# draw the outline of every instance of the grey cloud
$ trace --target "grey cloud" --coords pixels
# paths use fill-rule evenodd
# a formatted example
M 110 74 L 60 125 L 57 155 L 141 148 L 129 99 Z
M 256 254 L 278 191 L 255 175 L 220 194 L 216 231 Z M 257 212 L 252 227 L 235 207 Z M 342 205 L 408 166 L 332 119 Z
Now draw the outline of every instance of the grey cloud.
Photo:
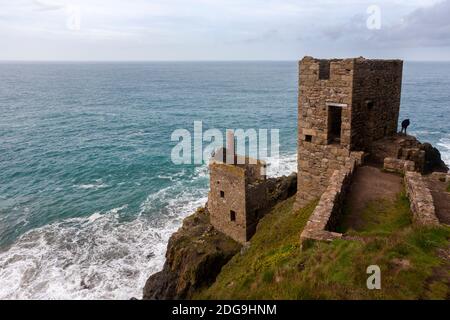
M 361 15 L 354 16 L 351 20 L 343 24 L 322 29 L 322 33 L 326 38 L 338 41 L 341 40 L 346 41 L 350 40 L 359 44 L 363 43 L 372 47 L 394 47 L 398 48 L 403 47 L 445 47 L 450 46 L 450 0 L 446 0 L 429 7 L 417 9 L 404 17 L 400 22 L 389 25 L 383 24 L 383 11 L 381 12 L 382 22 L 381 30 L 369 30 L 366 26 L 366 22 L 367 16 Z
M 388 28 L 387 32 L 380 34 L 380 40 L 385 40 L 405 46 L 411 45 L 420 46 L 450 46 L 450 1 L 446 0 L 431 7 L 418 9 L 405 17 L 402 23 Z
M 322 33 L 327 39 L 332 40 L 337 40 L 341 38 L 346 37 L 350 35 L 358 34 L 362 32 L 365 32 L 366 28 L 365 22 L 366 18 L 363 14 L 358 14 L 350 18 L 349 21 L 341 25 L 335 26 L 329 26 L 322 29 Z
M 244 40 L 244 42 L 249 43 L 255 43 L 268 41 L 273 40 L 278 40 L 282 39 L 282 35 L 279 31 L 275 29 L 272 29 L 260 35 L 253 37 L 248 38 Z
M 57 1 L 47 0 L 33 0 L 34 4 L 38 7 L 37 11 L 51 11 L 60 10 L 64 8 L 65 6 Z

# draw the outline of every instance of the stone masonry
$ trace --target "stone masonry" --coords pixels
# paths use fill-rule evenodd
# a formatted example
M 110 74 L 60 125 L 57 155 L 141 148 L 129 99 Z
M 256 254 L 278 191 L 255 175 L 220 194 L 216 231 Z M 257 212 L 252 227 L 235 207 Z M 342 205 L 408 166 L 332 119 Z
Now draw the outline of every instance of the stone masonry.
M 299 63 L 298 139 L 298 187 L 296 208 L 300 208 L 309 202 L 321 196 L 328 186 L 330 177 L 345 164 L 348 158 L 352 158 L 356 155 L 362 160 L 361 152 L 369 152 L 372 142 L 396 133 L 399 114 L 402 72 L 402 60 L 368 60 L 363 58 L 323 60 L 305 57 Z
M 407 163 L 409 167 L 408 171 L 415 171 L 423 173 L 429 173 L 435 171 L 447 172 L 449 170 L 441 159 L 441 156 L 438 150 L 428 143 L 422 143 L 412 136 L 400 134 L 389 136 L 372 143 L 370 150 L 370 162 L 384 164 L 385 169 L 398 169 L 393 167 L 401 166 L 401 163 Z M 414 165 L 414 168 L 411 167 L 411 161 Z
M 311 215 L 300 237 L 302 243 L 306 239 L 322 241 L 331 241 L 338 238 L 342 238 L 343 235 L 332 231 L 335 227 L 342 212 L 344 200 L 350 186 L 352 177 L 355 171 L 357 163 L 354 159 L 349 159 L 346 164 L 339 170 L 335 170 L 330 179 L 329 184 L 325 191 L 322 195 L 315 209 Z
M 234 163 L 229 164 L 220 160 L 214 159 L 210 162 L 209 168 L 210 174 L 210 189 L 208 197 L 208 210 L 210 213 L 210 222 L 216 229 L 226 234 L 238 242 L 245 243 L 254 234 L 259 217 L 260 211 L 266 207 L 268 202 L 266 188 L 266 176 L 262 174 L 265 166 L 264 162 L 244 157 L 237 161 L 239 156 L 236 156 Z
M 207 211 L 209 212 L 210 222 L 216 229 L 226 234 L 238 242 L 243 243 L 248 242 L 256 231 L 256 227 L 260 219 L 276 204 L 296 194 L 297 182 L 297 174 L 293 173 L 288 176 L 273 178 L 266 178 L 265 174 L 265 163 L 251 158 L 239 156 L 235 156 L 235 163 L 228 164 L 222 160 L 222 156 L 214 157 L 210 163 L 210 191 L 208 196 Z
M 438 225 L 439 221 L 437 217 L 435 212 L 435 208 L 433 200 L 431 193 L 426 184 L 421 174 L 417 172 L 406 172 L 404 180 L 405 180 L 406 193 L 410 201 L 410 205 L 413 216 L 413 222 L 417 224 L 424 225 Z
M 414 171 L 415 169 L 415 164 L 413 161 L 387 157 L 384 160 L 383 168 L 387 171 L 390 172 L 403 174 L 408 171 Z
M 298 131 L 298 154 L 297 193 L 294 211 L 316 199 L 320 200 L 300 238 L 328 240 L 343 236 L 332 231 L 340 214 L 345 196 L 356 166 L 368 162 L 383 164 L 386 170 L 405 174 L 405 182 L 415 218 L 419 223 L 432 224 L 437 221 L 434 211 L 433 200 L 420 175 L 410 171 L 422 172 L 448 169 L 442 161 L 439 152 L 429 144 L 421 144 L 414 137 L 396 134 L 399 115 L 403 62 L 399 60 L 370 60 L 362 58 L 321 60 L 305 56 L 299 64 Z M 227 134 L 227 146 L 214 155 L 210 165 L 210 189 L 207 206 L 211 223 L 215 228 L 242 243 L 247 242 L 255 232 L 257 224 L 264 213 L 274 202 L 273 190 L 278 190 L 277 182 L 266 179 L 264 162 L 235 154 L 233 133 Z

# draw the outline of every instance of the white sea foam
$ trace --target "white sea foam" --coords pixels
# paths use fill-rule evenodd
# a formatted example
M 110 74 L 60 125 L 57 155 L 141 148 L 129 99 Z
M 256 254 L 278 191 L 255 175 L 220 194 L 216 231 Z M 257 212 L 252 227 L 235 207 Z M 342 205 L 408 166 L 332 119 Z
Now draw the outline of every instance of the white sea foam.
M 443 161 L 448 165 L 450 165 L 450 135 L 440 139 L 437 145 L 440 150 Z
M 132 297 L 140 298 L 146 279 L 152 274 L 160 270 L 163 266 L 167 242 L 171 234 L 179 228 L 184 217 L 192 213 L 198 207 L 204 205 L 207 199 L 207 185 L 202 183 L 202 187 L 186 186 L 182 180 L 177 180 L 170 186 L 150 195 L 142 204 L 138 217 L 131 221 L 120 221 L 119 216 L 126 205 L 104 212 L 97 212 L 85 218 L 73 218 L 32 230 L 23 235 L 8 249 L 0 253 L 0 299 L 128 299 Z M 283 158 L 280 164 L 271 174 L 276 175 L 289 174 L 296 169 L 296 156 L 292 155 Z M 196 168 L 192 181 L 208 178 L 207 165 Z M 153 211 L 157 208 L 162 208 L 159 215 L 145 214 Z
M 85 218 L 74 218 L 33 230 L 20 237 L 8 250 L 0 253 L 0 299 L 128 299 L 132 297 L 141 297 L 143 287 L 147 278 L 162 268 L 168 239 L 180 226 L 183 218 L 193 212 L 196 208 L 206 203 L 205 190 L 186 190 L 175 198 L 173 191 L 182 185 L 176 184 L 152 195 L 143 203 L 139 217 L 129 222 L 121 222 L 118 215 L 126 206 L 119 207 L 103 213 L 97 212 Z M 154 217 L 143 214 L 148 210 L 154 209 L 152 200 L 165 198 L 165 213 L 160 217 Z
M 157 176 L 157 177 L 161 179 L 166 179 L 171 181 L 175 181 L 179 180 L 186 174 L 186 170 L 183 169 L 178 172 L 174 174 L 169 175 L 168 173 L 167 175 L 161 174 Z
M 108 185 L 104 183 L 103 183 L 101 179 L 99 179 L 95 181 L 95 183 L 86 184 L 74 185 L 74 187 L 81 189 L 92 189 L 97 190 L 99 189 L 108 187 Z
M 93 214 L 89 217 L 88 217 L 86 222 L 88 223 L 92 223 L 96 221 L 98 219 L 102 217 L 102 214 L 100 212 L 96 212 Z
M 10 249 L 0 253 L 0 299 L 127 299 L 142 296 L 142 289 L 148 276 L 162 268 L 167 242 L 170 236 L 179 227 L 182 217 L 193 211 L 195 206 L 202 204 L 200 198 L 184 209 L 177 208 L 176 201 L 170 201 L 169 206 L 174 211 L 180 210 L 180 217 L 156 222 L 143 215 L 130 222 L 120 222 L 119 213 L 124 207 L 116 208 L 102 214 L 97 212 L 86 218 L 74 218 L 33 230 L 20 237 Z
M 440 135 L 443 133 L 439 131 L 420 130 L 413 130 L 410 132 L 407 133 L 410 134 L 414 136 L 429 135 Z
M 268 165 L 267 168 L 267 175 L 270 177 L 276 177 L 284 175 L 288 175 L 293 172 L 297 172 L 297 155 L 295 154 L 280 156 L 280 160 L 276 163 L 273 158 L 269 157 L 265 160 Z

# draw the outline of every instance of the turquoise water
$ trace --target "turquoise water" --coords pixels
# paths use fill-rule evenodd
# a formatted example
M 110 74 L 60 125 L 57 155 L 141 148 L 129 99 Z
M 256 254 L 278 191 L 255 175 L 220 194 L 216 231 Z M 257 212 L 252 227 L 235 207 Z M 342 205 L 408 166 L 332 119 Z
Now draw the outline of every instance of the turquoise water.
M 173 130 L 183 128 L 193 131 L 193 122 L 202 120 L 205 128 L 276 128 L 280 129 L 280 149 L 284 165 L 272 174 L 286 174 L 295 169 L 297 90 L 297 62 L 212 62 L 194 63 L 44 63 L 0 64 L 0 204 L 0 298 L 127 298 L 139 296 L 147 276 L 161 268 L 168 236 L 180 226 L 182 218 L 206 201 L 208 182 L 206 165 L 173 165 L 170 158 L 171 150 L 175 143 L 169 139 Z M 450 63 L 405 63 L 401 118 L 408 117 L 412 120 L 411 131 L 421 138 L 438 146 L 447 162 L 450 162 Z

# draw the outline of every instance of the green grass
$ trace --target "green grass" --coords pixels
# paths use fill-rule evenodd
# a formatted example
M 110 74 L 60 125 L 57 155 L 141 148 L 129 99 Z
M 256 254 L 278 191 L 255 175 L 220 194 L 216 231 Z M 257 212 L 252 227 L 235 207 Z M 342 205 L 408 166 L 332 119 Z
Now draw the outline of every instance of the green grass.
M 338 231 L 342 233 L 357 234 L 362 236 L 373 235 L 388 235 L 411 224 L 412 217 L 410 211 L 410 206 L 409 201 L 404 192 L 399 193 L 394 201 L 386 199 L 381 199 L 369 202 L 362 212 L 351 212 L 348 207 L 344 208 L 342 223 L 338 228 Z M 354 220 L 357 215 L 360 222 L 356 229 L 352 224 L 352 220 Z
M 420 299 L 445 299 L 450 295 L 448 282 L 449 270 L 448 262 L 437 254 L 437 250 L 449 247 L 450 227 L 420 228 L 410 225 L 410 214 L 403 196 L 399 196 L 395 202 L 384 202 L 384 206 L 369 205 L 363 213 L 367 218 L 361 231 L 351 231 L 353 235 L 359 235 L 365 241 L 337 240 L 330 243 L 312 242 L 307 249 L 300 250 L 299 236 L 317 202 L 312 203 L 298 212 L 292 210 L 293 198 L 283 202 L 261 220 L 257 232 L 251 241 L 251 245 L 245 252 L 238 254 L 224 267 L 213 285 L 197 294 L 194 298 L 209 299 Z M 366 286 L 367 275 L 366 268 L 373 263 L 381 267 L 382 290 L 368 290 Z M 381 209 L 381 215 L 374 221 L 369 214 Z

